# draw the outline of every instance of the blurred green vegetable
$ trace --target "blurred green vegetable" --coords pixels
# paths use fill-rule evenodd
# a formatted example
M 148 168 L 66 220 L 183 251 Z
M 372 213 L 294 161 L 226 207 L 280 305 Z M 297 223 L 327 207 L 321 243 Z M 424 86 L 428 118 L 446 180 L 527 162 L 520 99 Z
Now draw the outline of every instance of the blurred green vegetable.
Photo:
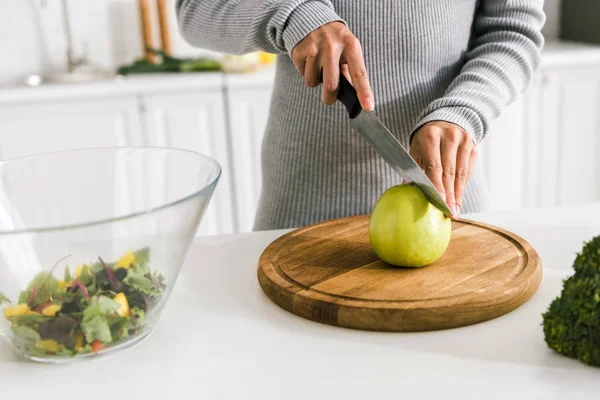
M 161 62 L 154 64 L 145 59 L 139 59 L 131 64 L 125 65 L 118 68 L 117 72 L 121 75 L 169 72 L 198 72 L 221 71 L 222 67 L 220 62 L 209 57 L 191 58 L 179 58 L 170 56 L 159 50 L 151 49 L 147 50 L 161 57 Z
M 578 360 L 589 366 L 600 366 L 600 234 L 584 244 L 581 252 L 577 254 L 573 266 L 575 273 L 563 282 L 563 287 L 560 296 L 553 300 L 548 309 L 543 315 L 543 326 L 546 342 L 548 347 L 561 354 Z

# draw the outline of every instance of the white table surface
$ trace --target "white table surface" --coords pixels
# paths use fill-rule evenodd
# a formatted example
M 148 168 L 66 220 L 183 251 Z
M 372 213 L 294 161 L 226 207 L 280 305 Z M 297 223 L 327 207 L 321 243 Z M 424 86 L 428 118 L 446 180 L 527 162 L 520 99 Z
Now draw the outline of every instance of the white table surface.
M 600 233 L 600 204 L 564 208 L 470 215 L 469 218 L 502 226 L 524 237 L 538 250 L 544 265 L 544 277 L 539 290 L 528 303 L 504 317 L 465 328 L 427 333 L 403 334 L 372 333 L 332 327 L 302 319 L 280 309 L 264 296 L 256 280 L 256 262 L 263 249 L 283 231 L 197 239 L 193 246 L 158 329 L 147 341 L 125 352 L 87 362 L 63 366 L 52 366 L 20 361 L 7 344 L 0 343 L 0 399 L 184 399 L 302 399 L 325 398 L 356 399 L 386 398 L 533 399 L 600 399 L 600 370 L 551 352 L 544 343 L 540 315 L 560 292 L 562 278 L 571 273 L 572 260 L 585 241 Z

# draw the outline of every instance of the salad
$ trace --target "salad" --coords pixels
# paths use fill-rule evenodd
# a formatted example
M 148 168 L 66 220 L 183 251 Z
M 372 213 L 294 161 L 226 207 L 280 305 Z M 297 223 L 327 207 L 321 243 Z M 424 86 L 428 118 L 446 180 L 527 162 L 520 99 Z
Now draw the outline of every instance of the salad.
M 145 325 L 144 320 L 148 312 L 158 304 L 166 288 L 165 279 L 160 273 L 149 271 L 149 247 L 136 251 L 129 251 L 113 263 L 107 263 L 99 257 L 96 263 L 77 266 L 73 275 L 67 264 L 62 281 L 58 279 L 51 272 L 41 272 L 34 277 L 25 290 L 21 292 L 16 303 L 12 304 L 7 297 L 0 293 L 0 307 L 4 304 L 3 315 L 11 324 L 15 345 L 31 356 L 46 356 L 50 355 L 69 356 L 93 352 L 97 353 L 104 348 L 141 333 Z

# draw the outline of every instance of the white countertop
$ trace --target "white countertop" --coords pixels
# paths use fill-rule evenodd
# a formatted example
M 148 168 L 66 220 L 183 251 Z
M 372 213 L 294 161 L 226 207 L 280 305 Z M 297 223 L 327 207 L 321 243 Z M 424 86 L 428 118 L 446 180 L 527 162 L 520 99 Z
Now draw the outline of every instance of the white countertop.
M 560 292 L 563 277 L 571 273 L 571 263 L 585 241 L 600 233 L 600 204 L 556 209 L 504 212 L 465 216 L 509 229 L 529 240 L 539 253 L 544 266 L 544 276 L 539 290 L 528 303 L 506 316 L 473 326 L 438 332 L 407 334 L 386 334 L 347 330 L 305 320 L 280 309 L 266 298 L 256 281 L 256 262 L 263 249 L 283 231 L 196 239 L 158 329 L 147 341 L 125 352 L 87 362 L 64 366 L 51 366 L 25 362 L 16 358 L 7 344 L 0 343 L 0 394 L 2 399 L 131 399 L 300 399 L 327 398 L 354 399 L 389 398 L 427 399 L 453 398 L 468 399 L 597 399 L 600 392 L 600 370 L 554 353 L 545 346 L 540 315 Z
M 542 54 L 542 60 L 541 65 L 542 69 L 547 68 L 574 67 L 581 67 L 591 65 L 600 65 L 600 45 L 588 43 L 567 41 L 552 41 L 548 40 L 545 44 Z
M 134 74 L 127 76 L 118 76 L 113 79 L 88 83 L 71 84 L 67 83 L 61 84 L 50 83 L 35 87 L 31 87 L 22 85 L 0 88 L 0 107 L 15 104 L 37 102 L 46 102 L 56 100 L 68 100 L 85 99 L 145 94 L 177 92 L 201 92 L 220 91 L 226 85 L 230 87 L 246 87 L 250 88 L 257 85 L 270 86 L 274 76 L 274 68 L 269 65 L 254 72 L 231 74 L 215 72 L 165 73 L 141 74 Z
M 275 66 L 268 66 L 252 73 L 228 74 L 217 72 L 141 74 L 117 78 L 112 80 L 81 84 L 47 84 L 37 87 L 18 86 L 0 87 L 0 107 L 23 103 L 85 99 L 156 93 L 163 93 L 187 91 L 209 91 L 220 90 L 226 86 L 230 88 L 250 88 L 254 86 L 271 86 L 274 76 Z M 548 40 L 542 52 L 542 69 L 550 69 L 566 67 L 583 67 L 593 65 L 600 66 L 600 45 L 566 41 Z

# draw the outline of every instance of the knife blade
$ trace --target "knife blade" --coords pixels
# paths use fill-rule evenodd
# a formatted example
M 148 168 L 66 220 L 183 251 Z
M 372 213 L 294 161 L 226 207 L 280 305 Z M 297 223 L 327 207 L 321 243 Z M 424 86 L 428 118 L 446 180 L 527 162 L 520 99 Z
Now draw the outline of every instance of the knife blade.
M 429 178 L 398 140 L 373 112 L 362 109 L 355 89 L 341 72 L 337 98 L 345 107 L 349 115 L 351 127 L 363 137 L 369 144 L 390 166 L 393 170 L 409 184 L 416 186 L 420 189 L 431 204 L 446 215 L 453 216 L 452 212 Z

